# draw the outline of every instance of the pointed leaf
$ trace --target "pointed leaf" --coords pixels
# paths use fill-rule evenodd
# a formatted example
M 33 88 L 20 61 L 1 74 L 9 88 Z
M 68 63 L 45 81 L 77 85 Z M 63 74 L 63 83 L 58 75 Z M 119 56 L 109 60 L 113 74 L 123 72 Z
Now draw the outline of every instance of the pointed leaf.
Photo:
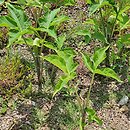
M 60 77 L 60 78 L 54 89 L 54 92 L 53 97 L 66 85 L 67 85 L 68 82 L 76 77 L 76 73 L 71 73 L 71 75 L 68 75 Z
M 52 44 L 54 43 L 47 42 L 44 44 L 43 45 L 48 48 L 56 51 L 58 49 Z
M 78 35 L 86 36 L 86 35 L 90 37 L 91 39 L 91 34 L 89 30 L 85 29 L 87 30 L 80 30 L 75 33 Z
M 108 77 L 110 77 L 117 80 L 118 82 L 122 82 L 119 77 L 114 71 L 115 70 L 113 70 L 109 68 L 105 68 L 103 69 L 96 69 L 95 73 Z
M 53 55 L 49 55 L 42 58 L 44 59 L 56 66 L 60 69 L 65 73 L 67 73 L 66 64 L 64 60 L 64 59 L 57 55 L 51 54 Z
M 57 35 L 55 30 L 53 29 L 47 29 L 48 35 L 54 38 L 55 38 L 56 41 L 57 39 Z
M 99 41 L 107 43 L 105 42 L 107 41 L 104 35 L 100 32 L 95 32 L 93 35 L 94 38 L 99 40 Z
M 74 61 L 73 59 L 74 55 L 74 52 L 73 51 L 68 49 L 67 51 L 67 49 L 62 51 L 57 51 L 57 54 L 64 59 L 66 66 L 67 71 L 70 75 L 70 73 L 75 71 L 77 67 L 77 65 Z
M 67 82 L 61 79 L 60 78 L 54 89 L 53 97 L 65 86 Z
M 13 44 L 21 35 L 21 33 L 17 30 L 10 30 L 9 35 L 9 44 L 6 46 L 9 47 L 12 45 L 13 45 Z
M 85 65 L 92 73 L 94 72 L 93 65 L 93 64 L 89 55 L 85 54 L 82 53 L 82 57 Z
M 96 114 L 95 110 L 91 108 L 87 108 L 86 111 L 88 115 L 88 118 L 89 122 L 95 121 L 97 124 L 102 125 L 103 122 L 102 121 Z
M 97 11 L 99 9 L 100 5 L 101 4 L 95 4 L 91 6 L 90 9 L 90 15 L 91 15 Z
M 58 49 L 61 50 L 62 47 L 66 39 L 67 38 L 63 35 L 61 36 L 59 36 L 56 42 L 57 44 Z
M 43 27 L 47 29 L 52 25 L 50 25 L 52 21 L 53 21 L 57 14 L 60 10 L 60 8 L 56 9 L 47 14 L 45 14 L 47 15 L 39 19 L 39 23 L 40 27 Z
M 27 17 L 24 12 L 21 8 L 17 6 L 17 8 L 12 5 L 13 4 L 7 3 L 7 7 L 12 18 L 17 24 L 18 28 L 21 30 L 27 28 L 30 24 L 27 18 Z
M 14 29 L 10 29 L 9 34 L 9 43 L 7 47 L 8 47 L 14 44 L 14 42 L 15 42 L 20 39 L 21 39 L 22 35 L 29 33 L 32 34 L 32 32 L 30 30 L 26 29 L 25 29 L 21 31 L 20 31 L 17 29 L 18 30 Z M 22 42 L 25 43 L 25 42 L 26 41 Z M 32 45 L 33 45 L 33 44 L 32 43 Z
M 73 58 L 73 56 L 71 56 L 67 58 L 69 59 L 67 60 L 66 61 L 66 67 L 69 74 L 75 71 L 77 67 L 77 65 L 78 64 L 74 63 Z
M 76 55 L 73 49 L 71 48 L 66 48 L 61 51 L 61 50 L 56 51 L 58 52 L 56 53 L 66 61 L 68 58 L 68 57 L 72 56 L 70 57 L 74 57 Z
M 69 20 L 69 17 L 62 15 L 60 16 L 59 17 L 54 19 L 50 25 L 51 26 L 58 26 L 63 22 Z
M 92 15 L 94 13 L 99 9 L 106 5 L 107 6 L 111 6 L 111 5 L 108 1 L 104 0 L 100 0 L 99 3 L 95 4 L 93 4 L 90 8 L 90 15 Z
M 17 26 L 16 22 L 10 17 L 8 16 L 1 16 L 0 19 L 0 26 L 5 26 L 11 28 L 16 28 Z
M 91 38 L 91 36 L 90 38 L 87 34 L 85 37 L 85 43 L 88 44 L 90 42 Z
M 122 38 L 119 40 L 121 40 L 121 44 L 124 43 L 122 44 L 130 45 L 130 34 L 125 34 L 125 35 L 120 37 Z
M 105 52 L 109 47 L 109 46 L 105 48 L 101 48 L 97 50 L 96 51 L 93 55 L 93 60 L 95 70 L 99 65 L 106 57 L 106 53 Z

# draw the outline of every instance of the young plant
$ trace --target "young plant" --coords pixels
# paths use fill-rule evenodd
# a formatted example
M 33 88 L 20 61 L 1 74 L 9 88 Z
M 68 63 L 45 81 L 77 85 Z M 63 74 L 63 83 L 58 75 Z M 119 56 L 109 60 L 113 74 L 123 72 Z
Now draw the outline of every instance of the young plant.
M 56 44 L 56 46 L 55 46 L 51 43 L 46 43 L 43 45 L 55 51 L 56 54 L 51 54 L 46 56 L 42 56 L 43 59 L 46 60 L 51 63 L 57 67 L 61 70 L 63 71 L 63 75 L 61 76 L 60 76 L 59 80 L 54 89 L 54 93 L 53 96 L 59 92 L 63 87 L 68 86 L 68 82 L 76 77 L 76 73 L 75 71 L 77 67 L 77 65 L 74 61 L 73 59 L 75 55 L 75 51 L 74 53 L 73 49 L 69 48 L 63 48 L 63 44 L 65 40 L 65 36 L 62 36 L 58 37 Z
M 56 31 L 57 31 L 59 25 L 63 22 L 69 19 L 65 16 L 64 15 L 57 17 L 56 18 L 57 13 L 61 10 L 59 8 L 52 11 L 48 10 L 48 12 L 42 16 L 43 10 L 40 9 L 35 12 L 34 12 L 36 16 L 34 16 L 35 23 L 36 24 L 32 26 L 32 22 L 25 13 L 23 9 L 19 6 L 15 6 L 9 3 L 6 3 L 8 11 L 8 15 L 6 16 L 1 16 L 0 19 L 0 26 L 4 26 L 8 28 L 9 30 L 9 42 L 8 47 L 10 47 L 14 45 L 15 44 L 26 44 L 33 57 L 35 64 L 37 74 L 38 78 L 38 82 L 39 90 L 41 90 L 43 83 L 42 71 L 43 69 L 43 62 L 42 62 L 40 57 L 42 54 L 43 48 L 43 44 L 48 41 L 47 37 L 52 37 L 52 41 L 56 41 L 57 39 L 57 35 Z M 36 12 L 39 11 L 41 12 Z
M 117 74 L 110 68 L 100 68 L 100 64 L 105 60 L 106 56 L 106 51 L 109 47 L 110 46 L 103 48 L 101 48 L 95 51 L 95 53 L 91 56 L 87 54 L 83 54 L 82 52 L 82 56 L 85 66 L 91 71 L 92 75 L 90 87 L 88 91 L 87 98 L 82 101 L 82 105 L 79 97 L 79 103 L 81 107 L 81 111 L 82 115 L 81 113 L 80 129 L 83 130 L 84 130 L 85 124 L 86 113 L 88 113 L 88 119 L 91 121 L 95 121 L 99 124 L 101 124 L 101 120 L 96 116 L 94 111 L 91 107 L 90 96 L 91 91 L 94 81 L 95 74 L 99 74 L 107 77 L 110 77 L 117 80 L 118 82 L 122 82 L 121 81 Z M 78 98 L 78 95 L 77 96 Z
M 87 42 L 89 42 L 92 38 L 100 41 L 102 45 L 102 47 L 111 46 L 107 49 L 106 54 L 107 56 L 105 60 L 106 62 L 106 66 L 109 67 L 111 66 L 109 65 L 113 65 L 111 61 L 111 52 L 110 50 L 114 48 L 114 46 L 117 42 L 117 38 L 115 38 L 116 34 L 119 38 L 123 35 L 122 32 L 130 26 L 130 20 L 128 15 L 128 11 L 130 8 L 130 1 L 128 0 L 122 0 L 118 1 L 114 0 L 90 0 L 86 2 L 89 4 L 90 4 L 89 13 L 90 11 L 90 17 L 92 17 L 85 22 L 87 27 L 86 28 L 83 32 L 82 34 L 80 33 L 79 35 L 83 35 L 88 39 Z M 115 49 L 113 52 L 115 53 Z M 91 30 L 91 34 L 90 32 Z

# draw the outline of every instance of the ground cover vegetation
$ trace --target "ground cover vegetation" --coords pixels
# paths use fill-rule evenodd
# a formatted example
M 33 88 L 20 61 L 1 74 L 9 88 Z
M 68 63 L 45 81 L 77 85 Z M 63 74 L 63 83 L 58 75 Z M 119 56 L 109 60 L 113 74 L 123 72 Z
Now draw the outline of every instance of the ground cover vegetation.
M 90 129 L 94 122 L 98 124 L 98 128 L 104 130 L 104 129 L 108 130 L 109 127 L 103 127 L 104 122 L 98 115 L 95 103 L 99 105 L 102 102 L 100 109 L 106 105 L 107 100 L 112 101 L 120 102 L 116 104 L 130 109 L 125 105 L 129 102 L 130 92 L 129 88 L 130 80 L 130 30 L 130 18 L 129 14 L 130 4 L 130 0 L 76 0 L 24 0 L 10 1 L 1 0 L 0 3 L 0 39 L 0 98 L 0 117 L 6 117 L 10 113 L 16 111 L 21 114 L 25 113 L 26 117 L 21 117 L 14 121 L 6 128 L 0 128 L 11 130 L 23 129 L 24 130 L 40 130 L 44 129 L 57 130 L 85 130 Z M 79 20 L 77 23 L 68 15 L 66 15 L 66 8 L 71 9 L 75 7 L 75 9 L 79 8 L 77 18 Z M 85 73 L 90 81 L 85 81 L 86 83 L 82 89 L 81 80 L 79 77 L 79 73 L 82 69 L 81 73 Z M 111 84 L 112 90 L 108 90 L 107 84 L 113 83 L 117 86 L 123 86 L 127 84 L 128 88 L 123 87 L 123 91 L 114 91 L 115 87 Z M 98 89 L 104 92 L 104 93 L 97 92 L 93 93 L 94 89 Z M 94 97 L 98 94 L 99 101 L 98 103 Z M 72 46 L 72 39 L 78 39 Z M 76 26 L 69 27 L 69 23 Z M 96 83 L 100 89 L 95 87 Z M 90 52 L 86 49 L 90 47 Z M 105 94 L 106 90 L 110 94 Z M 98 84 L 99 80 L 103 83 Z M 87 15 L 84 13 L 87 9 Z M 112 105 L 107 105 L 108 108 Z M 113 129 L 117 130 L 116 128 L 109 128 Z M 102 86 L 105 87 L 101 90 Z

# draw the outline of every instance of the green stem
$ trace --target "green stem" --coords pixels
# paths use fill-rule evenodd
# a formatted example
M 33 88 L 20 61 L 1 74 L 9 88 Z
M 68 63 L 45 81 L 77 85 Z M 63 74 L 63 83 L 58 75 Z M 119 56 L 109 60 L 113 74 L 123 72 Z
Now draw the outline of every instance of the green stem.
M 122 3 L 121 2 L 118 12 L 116 13 L 116 17 L 112 25 L 112 27 L 111 32 L 109 37 L 107 37 L 107 40 L 109 44 L 112 44 L 112 39 L 115 28 L 117 19 L 118 19 L 119 13 L 122 7 Z M 110 67 L 110 60 L 109 62 L 110 58 L 110 48 L 108 48 L 106 52 L 106 57 L 105 61 L 106 63 L 106 67 Z
M 79 126 L 80 130 L 84 130 L 83 119 L 83 117 L 84 113 L 83 115 L 84 106 L 82 100 L 78 94 L 77 90 L 79 89 L 77 87 L 79 83 L 78 82 L 75 88 L 76 92 L 75 90 L 76 94 L 77 100 L 79 108 L 80 115 Z
M 114 32 L 115 27 L 118 16 L 118 12 L 116 16 L 116 17 L 112 25 L 111 33 L 109 39 L 108 37 L 108 42 L 111 43 L 113 34 Z
M 37 74 L 38 80 L 38 87 L 39 85 L 38 91 L 41 91 L 42 87 L 42 73 L 41 68 L 42 68 L 41 64 L 40 55 L 40 48 L 36 47 L 34 47 L 35 58 L 35 62 Z
M 110 42 L 111 42 L 114 31 L 117 19 L 118 19 L 118 17 L 123 5 L 123 2 L 121 2 L 119 8 L 118 12 L 116 13 L 116 17 L 112 25 L 112 28 L 110 36 Z
M 103 44 L 106 46 L 108 46 L 109 43 L 110 45 L 110 41 L 108 41 L 109 37 L 107 35 L 107 31 L 105 26 L 105 22 L 103 17 L 101 9 L 99 10 L 102 23 L 102 27 L 104 34 L 105 37 L 107 41 Z M 105 63 L 108 68 L 110 66 L 109 57 L 110 53 L 109 55 L 110 52 L 109 51 L 109 48 L 106 52 L 106 56 Z
M 105 37 L 107 37 L 106 29 L 105 24 L 105 22 L 102 14 L 102 10 L 100 9 L 99 11 L 101 19 L 103 32 Z
M 91 107 L 90 100 L 90 95 L 92 87 L 93 86 L 95 73 L 94 74 L 93 72 L 92 77 L 89 90 L 88 89 L 87 100 L 87 104 L 85 104 L 89 107 Z
M 28 45 L 28 48 L 33 57 L 36 69 L 37 73 L 38 81 L 38 86 L 39 86 L 38 90 L 41 90 L 42 88 L 42 72 L 41 69 L 42 71 L 41 67 L 42 68 L 40 64 L 40 59 L 39 54 L 40 56 L 39 52 L 40 52 L 38 47 L 35 48 L 35 55 L 32 50 Z M 25 40 L 24 36 L 22 36 L 23 39 L 27 46 L 26 38 Z

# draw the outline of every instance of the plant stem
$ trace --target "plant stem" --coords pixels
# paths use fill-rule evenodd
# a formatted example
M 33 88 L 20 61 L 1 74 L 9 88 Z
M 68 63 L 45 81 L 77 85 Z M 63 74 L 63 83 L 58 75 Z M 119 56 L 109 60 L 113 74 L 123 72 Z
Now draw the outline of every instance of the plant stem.
M 116 13 L 116 17 L 112 25 L 112 28 L 111 33 L 109 39 L 110 44 L 111 42 L 114 31 L 116 23 L 117 20 L 122 7 L 123 3 L 122 1 L 121 4 L 120 4 L 118 12 Z
M 80 115 L 79 126 L 80 130 L 84 130 L 83 119 L 83 112 L 84 108 L 83 101 L 78 94 L 78 91 L 77 93 L 78 88 L 77 87 L 79 83 L 78 82 L 75 88 L 76 92 L 75 90 L 76 94 L 77 100 L 79 108 Z
M 41 72 L 42 68 L 41 70 L 42 66 L 41 68 L 40 57 L 38 56 L 42 53 L 39 54 L 39 52 L 40 52 L 38 47 L 32 48 L 35 49 L 35 55 L 32 50 L 28 45 L 28 48 L 33 57 L 36 69 L 37 73 L 38 81 L 38 87 L 39 85 L 38 90 L 39 92 L 42 88 L 42 70 Z M 23 39 L 26 44 L 27 46 L 27 44 L 26 40 L 24 36 L 22 36 Z
M 92 87 L 93 86 L 95 73 L 94 74 L 93 72 L 92 77 L 89 90 L 88 91 L 87 97 L 87 101 L 86 105 L 89 107 L 91 107 L 90 100 L 90 95 Z
M 34 47 L 35 59 L 36 68 L 38 80 L 38 84 L 39 88 L 38 86 L 38 91 L 41 91 L 42 87 L 42 73 L 41 68 L 42 68 L 41 64 L 40 55 L 40 48 L 38 47 Z
M 106 29 L 105 24 L 105 22 L 102 14 L 102 10 L 100 9 L 99 11 L 102 23 L 102 27 L 103 31 L 105 37 L 107 37 Z
M 102 10 L 100 9 L 99 11 L 102 23 L 102 27 L 104 34 L 104 35 L 107 40 L 108 41 L 104 43 L 105 46 L 109 46 L 107 45 L 111 43 L 109 39 L 110 39 L 107 35 L 106 27 L 105 26 L 105 22 L 102 14 Z M 110 58 L 110 49 L 108 48 L 106 52 L 106 57 L 105 61 L 106 67 L 109 67 L 110 65 L 109 56 Z

